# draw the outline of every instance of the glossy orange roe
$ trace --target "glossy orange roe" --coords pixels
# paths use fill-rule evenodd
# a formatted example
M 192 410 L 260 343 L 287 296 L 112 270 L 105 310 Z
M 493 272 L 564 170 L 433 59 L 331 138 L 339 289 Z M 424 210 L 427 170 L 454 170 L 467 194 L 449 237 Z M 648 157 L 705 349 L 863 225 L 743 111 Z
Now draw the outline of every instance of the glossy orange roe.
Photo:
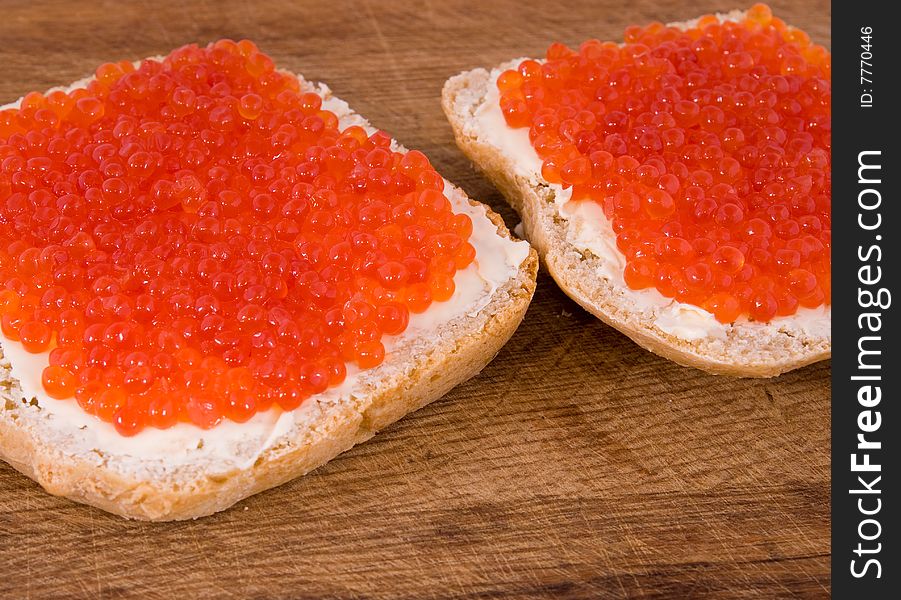
M 208 429 L 226 418 L 240 423 L 276 404 L 286 411 L 345 378 L 347 362 L 368 369 L 384 361 L 383 336 L 404 332 L 411 312 L 421 312 L 454 293 L 453 275 L 474 260 L 469 217 L 452 213 L 442 180 L 421 152 L 392 152 L 388 135 L 352 126 L 340 131 L 336 115 L 322 108 L 319 95 L 301 92 L 297 78 L 274 70 L 272 61 L 249 42 L 223 41 L 204 48 L 189 45 L 160 60 L 102 65 L 89 85 L 69 92 L 29 93 L 18 109 L 0 111 L 0 315 L 3 334 L 33 352 L 51 351 L 42 382 L 50 397 L 76 399 L 80 406 L 130 436 L 145 427 L 166 428 L 182 420 Z
M 831 56 L 823 47 L 812 44 L 806 34 L 773 17 L 768 7 L 759 4 L 750 9 L 742 23 L 720 23 L 716 16 L 703 16 L 693 28 L 683 31 L 657 23 L 625 30 L 625 45 L 589 40 L 574 51 L 558 43 L 550 46 L 545 63 L 528 60 L 498 76 L 501 111 L 510 127 L 528 127 L 532 145 L 543 160 L 543 178 L 573 190 L 573 198 L 599 201 L 617 236 L 617 245 L 626 257 L 625 282 L 633 289 L 655 288 L 665 296 L 709 309 L 720 322 L 731 323 L 743 315 L 760 322 L 830 302 L 831 189 Z

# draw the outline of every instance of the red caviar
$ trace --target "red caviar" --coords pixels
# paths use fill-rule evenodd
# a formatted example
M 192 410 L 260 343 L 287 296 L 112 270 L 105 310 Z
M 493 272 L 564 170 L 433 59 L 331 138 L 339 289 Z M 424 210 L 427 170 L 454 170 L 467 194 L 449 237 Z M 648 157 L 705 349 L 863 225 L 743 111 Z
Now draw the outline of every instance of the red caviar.
M 453 295 L 454 273 L 474 260 L 469 217 L 453 213 L 442 180 L 422 153 L 392 151 L 388 135 L 354 126 L 341 129 L 336 114 L 323 108 L 320 95 L 304 90 L 296 77 L 275 70 L 272 61 L 250 42 L 222 40 L 205 48 L 186 45 L 160 60 L 102 65 L 91 82 L 70 92 L 30 93 L 17 109 L 0 110 L 0 306 L 2 333 L 32 352 L 51 351 L 42 384 L 52 398 L 74 398 L 84 410 L 114 424 L 122 435 L 131 435 L 148 426 L 166 429 L 180 420 L 209 428 L 226 418 L 240 423 L 275 405 L 290 411 L 311 395 L 344 381 L 347 362 L 369 369 L 384 361 L 383 336 L 404 332 L 410 315 Z
M 544 179 L 571 189 L 574 199 L 591 199 L 600 203 L 617 236 L 617 245 L 626 258 L 624 280 L 633 289 L 655 288 L 665 296 L 708 309 L 722 322 L 731 323 L 742 315 L 761 322 L 830 302 L 831 192 L 831 54 L 804 33 L 773 17 L 768 7 L 759 3 L 749 10 L 742 22 L 723 22 L 709 14 L 685 31 L 657 23 L 625 30 L 625 45 L 589 40 L 575 51 L 556 43 L 548 49 L 546 62 L 526 60 L 497 77 L 501 109 L 510 127 L 528 127 L 532 145 L 542 160 Z

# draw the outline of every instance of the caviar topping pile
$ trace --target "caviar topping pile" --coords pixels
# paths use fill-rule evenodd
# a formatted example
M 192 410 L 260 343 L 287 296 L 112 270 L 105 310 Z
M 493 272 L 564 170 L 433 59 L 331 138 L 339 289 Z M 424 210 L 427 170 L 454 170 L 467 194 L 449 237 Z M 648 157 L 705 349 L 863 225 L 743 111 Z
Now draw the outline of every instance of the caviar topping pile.
M 432 302 L 448 300 L 454 292 L 454 273 L 474 261 L 470 217 L 453 213 L 441 179 L 423 154 L 392 152 L 388 135 L 352 126 L 340 131 L 336 115 L 322 107 L 319 95 L 301 92 L 298 78 L 280 72 L 251 42 L 221 41 L 204 48 L 188 45 L 159 60 L 104 64 L 90 83 L 71 92 L 29 93 L 17 109 L 0 110 L 0 319 L 3 335 L 31 352 L 51 351 L 42 384 L 52 398 L 74 398 L 85 411 L 115 425 L 121 435 L 133 435 L 146 427 L 167 428 L 181 421 L 209 429 L 224 419 L 241 422 L 275 405 L 287 410 L 344 379 L 348 362 L 367 369 L 384 361 L 383 336 L 404 332 L 411 312 L 424 312 Z
M 624 280 L 633 289 L 655 288 L 665 296 L 705 308 L 721 322 L 730 323 L 742 316 L 761 322 L 796 313 L 799 306 L 814 308 L 830 302 L 831 189 L 831 55 L 804 33 L 773 17 L 769 8 L 758 3 L 738 22 L 724 22 L 707 15 L 686 31 L 658 24 L 626 29 L 624 45 L 588 40 L 575 51 L 557 43 L 549 47 L 546 62 L 527 60 L 497 77 L 501 109 L 509 127 L 528 128 L 532 145 L 543 162 L 542 175 L 548 181 L 572 189 L 573 198 L 599 201 L 617 236 L 617 245 L 626 258 Z

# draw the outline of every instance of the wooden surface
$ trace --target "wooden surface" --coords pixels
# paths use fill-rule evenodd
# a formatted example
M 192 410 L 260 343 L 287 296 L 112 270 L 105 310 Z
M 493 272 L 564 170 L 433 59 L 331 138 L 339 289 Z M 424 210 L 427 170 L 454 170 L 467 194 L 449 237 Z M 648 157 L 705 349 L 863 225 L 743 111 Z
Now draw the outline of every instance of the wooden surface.
M 250 597 L 417 598 L 736 597 L 827 596 L 829 588 L 829 496 L 830 364 L 824 362 L 769 381 L 716 378 L 656 358 L 583 312 L 542 274 L 533 304 L 514 338 L 480 376 L 309 476 L 247 500 L 227 512 L 196 522 L 156 525 L 131 522 L 45 494 L 33 483 L 0 462 L 0 597 Z M 351 105 L 409 146 L 424 150 L 447 177 L 501 211 L 511 226 L 517 221 L 498 195 L 456 149 L 438 103 L 443 80 L 461 70 L 540 52 L 554 39 L 573 44 L 590 37 L 617 39 L 631 22 L 683 20 L 703 10 L 732 8 L 729 0 L 702 3 L 590 0 L 581 3 L 459 2 L 228 2 L 48 3 L 0 2 L 0 104 L 31 90 L 77 80 L 103 61 L 161 54 L 186 42 L 252 37 L 282 66 L 327 82 Z M 829 43 L 830 5 L 825 0 L 772 3 L 777 14 L 808 30 L 817 42 Z

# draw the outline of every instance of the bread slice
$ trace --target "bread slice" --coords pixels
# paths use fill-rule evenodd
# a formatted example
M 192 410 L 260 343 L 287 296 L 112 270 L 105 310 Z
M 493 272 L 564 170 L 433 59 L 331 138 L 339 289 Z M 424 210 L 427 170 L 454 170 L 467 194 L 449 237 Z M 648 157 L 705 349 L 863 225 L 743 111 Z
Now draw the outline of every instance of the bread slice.
M 417 329 L 412 326 L 391 341 L 384 364 L 349 377 L 341 387 L 310 398 L 291 414 L 262 416 L 260 427 L 225 422 L 207 432 L 183 423 L 163 432 L 148 429 L 137 436 L 158 435 L 138 451 L 130 448 L 108 425 L 81 412 L 72 401 L 43 401 L 70 407 L 68 412 L 53 410 L 22 390 L 23 384 L 11 375 L 9 361 L 0 354 L 0 457 L 50 492 L 130 518 L 155 521 L 180 520 L 200 517 L 220 511 L 247 497 L 307 473 L 406 415 L 441 397 L 453 387 L 479 373 L 507 341 L 522 320 L 534 291 L 538 265 L 537 254 L 524 242 L 514 242 L 500 217 L 448 183 L 445 191 L 458 212 L 465 210 L 472 214 L 475 227 L 489 238 L 483 249 L 476 244 L 479 269 L 507 259 L 509 264 L 503 279 L 486 288 L 468 311 L 449 311 L 449 303 L 436 303 L 425 313 L 429 327 Z M 360 125 L 372 130 L 368 123 L 332 94 L 326 85 L 309 83 L 298 76 L 304 89 L 317 92 L 324 100 L 323 105 L 338 116 L 342 127 Z M 0 340 L 10 355 L 12 342 Z M 180 445 L 176 451 L 171 443 L 174 438 Z
M 680 364 L 719 374 L 756 377 L 770 377 L 829 357 L 831 353 L 830 309 L 802 310 L 796 318 L 778 318 L 768 324 L 740 322 L 730 325 L 718 324 L 711 314 L 698 308 L 665 299 L 654 290 L 635 291 L 627 287 L 622 278 L 623 257 L 616 248 L 614 234 L 609 228 L 595 239 L 588 239 L 579 219 L 562 208 L 568 197 L 560 186 L 550 184 L 540 175 L 540 160 L 528 144 L 527 134 L 521 134 L 522 144 L 498 143 L 496 129 L 483 116 L 482 106 L 496 99 L 496 77 L 505 69 L 514 68 L 524 59 L 516 59 L 490 70 L 479 68 L 451 77 L 443 87 L 442 106 L 452 126 L 458 146 L 498 188 L 521 217 L 524 235 L 538 251 L 541 260 L 562 290 L 585 309 L 647 349 Z M 742 19 L 744 12 L 735 11 L 718 16 L 722 21 Z M 598 219 L 606 222 L 602 211 L 596 210 Z M 689 28 L 693 21 L 675 25 Z

